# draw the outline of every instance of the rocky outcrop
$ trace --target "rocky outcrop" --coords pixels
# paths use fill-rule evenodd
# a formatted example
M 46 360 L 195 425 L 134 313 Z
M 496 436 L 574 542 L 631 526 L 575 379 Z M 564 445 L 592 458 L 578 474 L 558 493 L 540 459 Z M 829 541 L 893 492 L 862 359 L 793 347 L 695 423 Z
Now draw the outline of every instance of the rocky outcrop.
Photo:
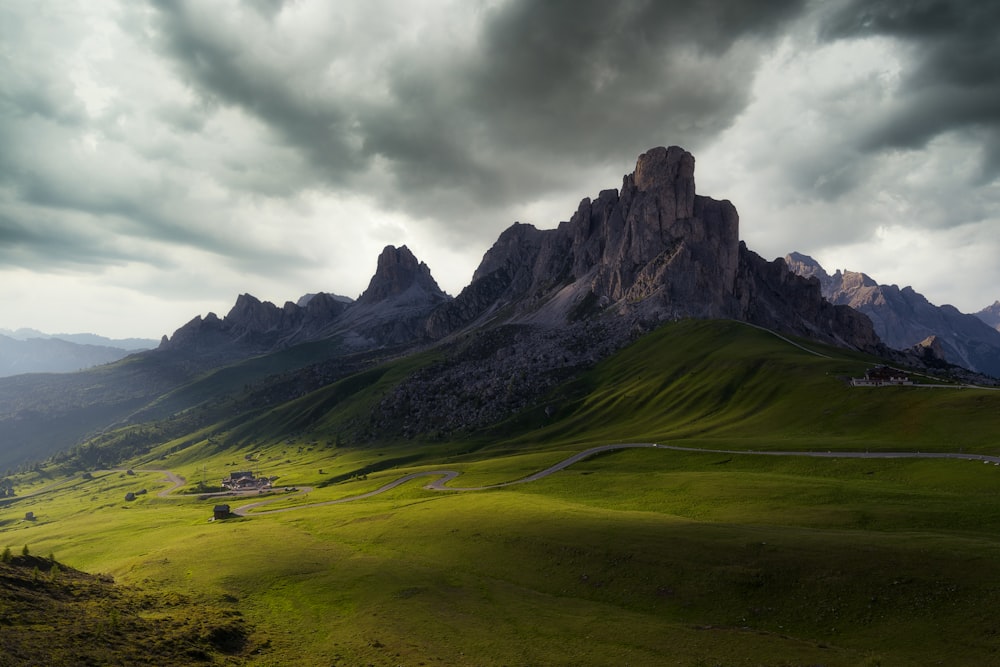
M 424 263 L 419 261 L 405 245 L 399 248 L 390 245 L 384 248 L 378 259 L 376 272 L 371 279 L 368 287 L 357 300 L 357 304 L 374 304 L 401 299 L 437 305 L 449 297 L 441 290 L 431 275 L 429 267 Z
M 278 350 L 294 344 L 340 335 L 351 350 L 414 342 L 424 338 L 426 319 L 430 312 L 450 299 L 436 284 L 426 264 L 419 262 L 408 249 L 387 246 L 380 255 L 377 269 L 366 291 L 354 303 L 344 297 L 322 293 L 306 295 L 296 303 L 287 302 L 281 307 L 248 294 L 241 294 L 227 315 L 221 319 L 213 313 L 195 318 L 160 343 L 159 350 L 198 356 L 210 356 L 215 361 L 223 361 Z
M 947 359 L 945 349 L 940 338 L 936 336 L 932 335 L 905 351 L 916 356 L 923 363 L 929 367 L 946 367 L 950 365 Z
M 988 325 L 999 331 L 1000 331 L 1000 301 L 996 301 L 991 305 L 976 313 L 974 315 Z
M 348 336 L 357 347 L 407 344 L 427 340 L 427 320 L 431 312 L 452 299 L 440 289 L 426 264 L 419 261 L 407 247 L 387 246 L 379 256 L 376 271 L 367 288 L 345 312 L 338 324 L 338 331 Z
M 325 336 L 347 307 L 344 302 L 321 292 L 309 300 L 304 307 L 288 301 L 280 308 L 268 301 L 262 301 L 249 294 L 241 294 L 227 315 L 221 319 L 213 313 L 192 320 L 161 342 L 159 350 L 183 352 L 196 355 L 212 354 L 222 359 L 234 358 L 265 352 Z
M 865 273 L 838 270 L 832 275 L 828 274 L 819 263 L 807 255 L 792 252 L 785 259 L 791 269 L 800 275 L 814 278 L 821 288 L 823 296 L 833 304 L 846 305 L 866 315 L 871 321 L 877 334 L 887 346 L 899 350 L 910 350 L 929 338 L 934 341 L 937 355 L 951 363 L 978 372 L 1000 377 L 1000 333 L 975 315 L 963 314 L 951 305 L 935 306 L 913 288 L 879 284 Z
M 868 318 L 847 306 L 833 304 L 822 298 L 819 277 L 804 278 L 792 272 L 784 259 L 767 262 L 740 242 L 740 272 L 736 292 L 740 305 L 741 319 L 770 329 L 830 342 L 841 346 L 876 352 L 881 349 L 881 342 Z
M 530 225 L 515 223 L 500 235 L 498 239 L 487 252 L 473 276 L 471 283 L 452 301 L 437 309 L 429 316 L 426 327 L 429 337 L 437 339 L 477 322 L 482 322 L 501 310 L 518 302 L 530 291 L 535 281 L 536 266 L 543 243 L 552 234 L 541 231 Z
M 456 299 L 430 315 L 427 333 L 435 338 L 487 321 L 560 327 L 574 321 L 603 314 L 621 317 L 632 323 L 651 323 L 685 317 L 740 319 L 793 334 L 808 335 L 841 345 L 873 350 L 879 343 L 866 319 L 825 304 L 815 285 L 789 273 L 785 264 L 770 266 L 740 244 L 738 213 L 732 203 L 695 194 L 694 157 L 679 147 L 651 149 L 638 158 L 634 172 L 625 176 L 620 190 L 603 190 L 596 199 L 584 198 L 571 218 L 551 231 L 517 223 L 504 232 L 484 257 L 470 284 Z M 630 332 L 631 325 L 617 328 Z

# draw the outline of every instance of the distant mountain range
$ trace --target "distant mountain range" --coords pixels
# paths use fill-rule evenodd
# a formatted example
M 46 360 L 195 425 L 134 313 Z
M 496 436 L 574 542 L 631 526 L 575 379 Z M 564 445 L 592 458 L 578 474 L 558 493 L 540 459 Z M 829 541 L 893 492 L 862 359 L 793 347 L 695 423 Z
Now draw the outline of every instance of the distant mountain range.
M 141 339 L 126 339 L 114 340 L 91 334 L 47 334 L 31 329 L 19 329 L 15 331 L 0 329 L 0 377 L 37 372 L 70 372 L 116 361 L 136 351 L 155 347 L 157 341 Z
M 66 333 L 50 334 L 29 328 L 21 328 L 14 330 L 0 328 L 0 335 L 22 341 L 32 339 L 58 339 L 68 342 L 83 345 L 91 345 L 123 349 L 129 351 L 136 351 L 150 349 L 156 347 L 158 341 L 153 339 L 137 338 L 114 339 L 90 333 L 64 334 Z
M 835 304 L 850 306 L 870 318 L 878 335 L 885 344 L 896 349 L 922 348 L 941 356 L 946 362 L 1000 378 L 1000 332 L 995 328 L 1000 322 L 1000 302 L 974 315 L 962 313 L 950 305 L 936 306 L 909 286 L 901 288 L 895 285 L 881 285 L 864 273 L 838 270 L 831 276 L 810 256 L 795 252 L 786 256 L 785 260 L 791 270 L 799 275 L 816 279 L 825 298 Z

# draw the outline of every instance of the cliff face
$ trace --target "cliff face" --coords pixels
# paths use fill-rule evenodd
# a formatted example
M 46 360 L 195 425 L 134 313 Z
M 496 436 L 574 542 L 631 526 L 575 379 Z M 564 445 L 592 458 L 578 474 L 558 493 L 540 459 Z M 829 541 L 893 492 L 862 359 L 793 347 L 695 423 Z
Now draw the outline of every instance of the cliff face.
M 658 148 L 640 155 L 634 172 L 624 177 L 620 190 L 603 190 L 596 199 L 584 198 L 571 218 L 554 229 L 541 231 L 519 223 L 506 230 L 485 256 L 470 285 L 455 300 L 434 312 L 428 320 L 428 334 L 435 339 L 467 326 L 491 320 L 556 326 L 601 313 L 616 314 L 634 322 L 653 322 L 686 317 L 739 319 L 793 334 L 808 335 L 841 345 L 874 350 L 879 343 L 868 321 L 847 309 L 831 309 L 812 282 L 791 274 L 785 265 L 769 265 L 740 244 L 738 213 L 732 203 L 696 195 L 693 156 L 679 147 Z
M 828 341 L 841 346 L 876 352 L 881 348 L 881 342 L 870 320 L 849 306 L 832 304 L 822 297 L 820 283 L 817 278 L 805 279 L 792 272 L 785 260 L 777 259 L 768 263 L 741 243 L 740 275 L 736 290 L 740 305 L 738 311 L 742 320 L 782 332 Z
M 459 332 L 506 325 L 522 327 L 522 335 L 538 328 L 564 340 L 553 347 L 574 347 L 573 341 L 603 337 L 614 350 L 659 322 L 686 317 L 735 319 L 848 347 L 877 351 L 880 343 L 868 319 L 848 308 L 832 306 L 821 297 L 818 279 L 795 276 L 782 261 L 767 263 L 739 242 L 739 217 L 733 204 L 696 194 L 694 156 L 677 146 L 654 148 L 640 155 L 633 172 L 623 177 L 621 188 L 601 191 L 595 199 L 584 198 L 570 218 L 549 231 L 516 223 L 502 233 L 484 257 L 470 284 L 454 300 L 440 289 L 426 266 L 405 247 L 387 246 L 379 256 L 376 272 L 356 303 L 322 293 L 279 307 L 244 294 L 225 317 L 195 318 L 162 343 L 160 349 L 222 359 L 263 353 L 305 341 L 337 336 L 352 350 L 414 345 L 440 340 Z M 565 354 L 568 364 L 591 362 L 591 354 Z M 537 341 L 523 344 L 528 355 Z M 582 335 L 584 323 L 594 324 Z

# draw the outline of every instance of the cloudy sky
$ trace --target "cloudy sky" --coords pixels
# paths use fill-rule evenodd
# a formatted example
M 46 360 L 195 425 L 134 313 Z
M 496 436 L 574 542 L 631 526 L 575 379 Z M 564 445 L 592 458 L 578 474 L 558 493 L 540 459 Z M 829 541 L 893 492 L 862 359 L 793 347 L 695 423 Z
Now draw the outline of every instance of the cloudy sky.
M 695 153 L 699 193 L 732 200 L 741 214 L 741 238 L 768 260 L 798 249 L 827 266 L 865 271 L 882 283 L 911 284 L 933 302 L 975 312 L 1000 296 L 1000 3 L 951 0 L 797 0 L 524 1 L 128 0 L 3 0 L 0 17 L 0 327 L 159 338 L 200 313 L 225 313 L 242 291 L 279 304 L 319 290 L 355 297 L 367 286 L 382 246 L 407 244 L 452 295 L 460 291 L 497 235 L 515 220 L 549 229 L 570 216 L 581 198 L 618 185 L 642 151 L 657 145 L 680 145 Z

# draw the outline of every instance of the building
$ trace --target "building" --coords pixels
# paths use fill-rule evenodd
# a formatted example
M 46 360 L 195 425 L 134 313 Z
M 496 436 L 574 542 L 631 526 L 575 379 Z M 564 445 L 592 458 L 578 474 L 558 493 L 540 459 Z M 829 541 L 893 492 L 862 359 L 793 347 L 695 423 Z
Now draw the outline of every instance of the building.
M 883 365 L 869 369 L 863 378 L 851 378 L 851 386 L 886 386 L 895 385 L 900 386 L 913 384 L 912 380 L 903 371 Z
M 270 488 L 270 479 L 266 477 L 255 477 L 252 471 L 233 471 L 228 477 L 221 479 L 221 486 L 225 489 L 232 491 L 241 491 Z
M 220 520 L 229 518 L 231 514 L 230 509 L 230 505 L 226 504 L 221 504 L 215 506 L 213 510 L 213 520 Z

